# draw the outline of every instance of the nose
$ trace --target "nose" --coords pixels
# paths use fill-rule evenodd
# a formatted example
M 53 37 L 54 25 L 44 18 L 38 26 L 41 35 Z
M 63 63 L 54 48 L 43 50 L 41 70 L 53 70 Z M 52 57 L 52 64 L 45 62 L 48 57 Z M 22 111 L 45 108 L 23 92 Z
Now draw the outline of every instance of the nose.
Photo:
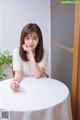
M 31 43 L 29 44 L 33 43 L 33 41 L 31 38 L 29 42 Z

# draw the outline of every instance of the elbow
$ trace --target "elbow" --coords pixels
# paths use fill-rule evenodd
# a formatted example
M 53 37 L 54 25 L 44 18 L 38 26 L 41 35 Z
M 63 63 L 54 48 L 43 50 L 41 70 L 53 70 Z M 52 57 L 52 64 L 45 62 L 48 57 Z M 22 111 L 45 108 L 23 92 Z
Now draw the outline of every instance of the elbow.
M 42 76 L 40 75 L 34 75 L 35 78 L 38 79 Z
M 40 72 L 36 72 L 34 75 L 35 78 L 37 79 L 41 78 L 41 77 L 43 73 L 44 72 L 38 71 Z

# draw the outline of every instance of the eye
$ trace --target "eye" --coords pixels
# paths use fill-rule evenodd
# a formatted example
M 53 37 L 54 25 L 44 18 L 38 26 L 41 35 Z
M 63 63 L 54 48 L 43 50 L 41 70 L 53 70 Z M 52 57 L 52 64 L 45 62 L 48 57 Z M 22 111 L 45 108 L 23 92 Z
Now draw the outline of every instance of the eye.
M 33 40 L 37 40 L 39 38 L 35 37 L 34 36 Z
M 29 40 L 29 37 L 25 37 L 25 40 Z

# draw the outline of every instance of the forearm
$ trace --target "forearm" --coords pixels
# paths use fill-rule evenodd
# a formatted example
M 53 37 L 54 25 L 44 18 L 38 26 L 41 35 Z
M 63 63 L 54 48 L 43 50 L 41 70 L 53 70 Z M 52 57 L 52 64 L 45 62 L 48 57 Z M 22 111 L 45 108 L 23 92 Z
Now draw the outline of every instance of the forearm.
M 14 79 L 18 81 L 19 82 L 22 80 L 23 76 L 22 72 L 18 71 L 15 71 Z
M 28 53 L 30 54 L 30 58 L 32 70 L 33 70 L 34 74 L 35 77 L 38 78 L 42 75 L 42 72 L 36 63 L 34 56 L 32 52 Z

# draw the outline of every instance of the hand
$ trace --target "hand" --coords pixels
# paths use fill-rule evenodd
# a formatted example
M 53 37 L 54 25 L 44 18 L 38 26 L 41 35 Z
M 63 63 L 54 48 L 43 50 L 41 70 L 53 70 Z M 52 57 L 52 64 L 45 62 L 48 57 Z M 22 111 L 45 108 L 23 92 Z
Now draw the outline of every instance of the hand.
M 10 85 L 10 88 L 14 91 L 18 91 L 20 86 L 18 81 L 14 79 Z
M 29 48 L 29 47 L 24 44 L 23 43 L 23 47 L 22 45 L 24 51 L 28 52 L 28 53 L 33 51 Z

